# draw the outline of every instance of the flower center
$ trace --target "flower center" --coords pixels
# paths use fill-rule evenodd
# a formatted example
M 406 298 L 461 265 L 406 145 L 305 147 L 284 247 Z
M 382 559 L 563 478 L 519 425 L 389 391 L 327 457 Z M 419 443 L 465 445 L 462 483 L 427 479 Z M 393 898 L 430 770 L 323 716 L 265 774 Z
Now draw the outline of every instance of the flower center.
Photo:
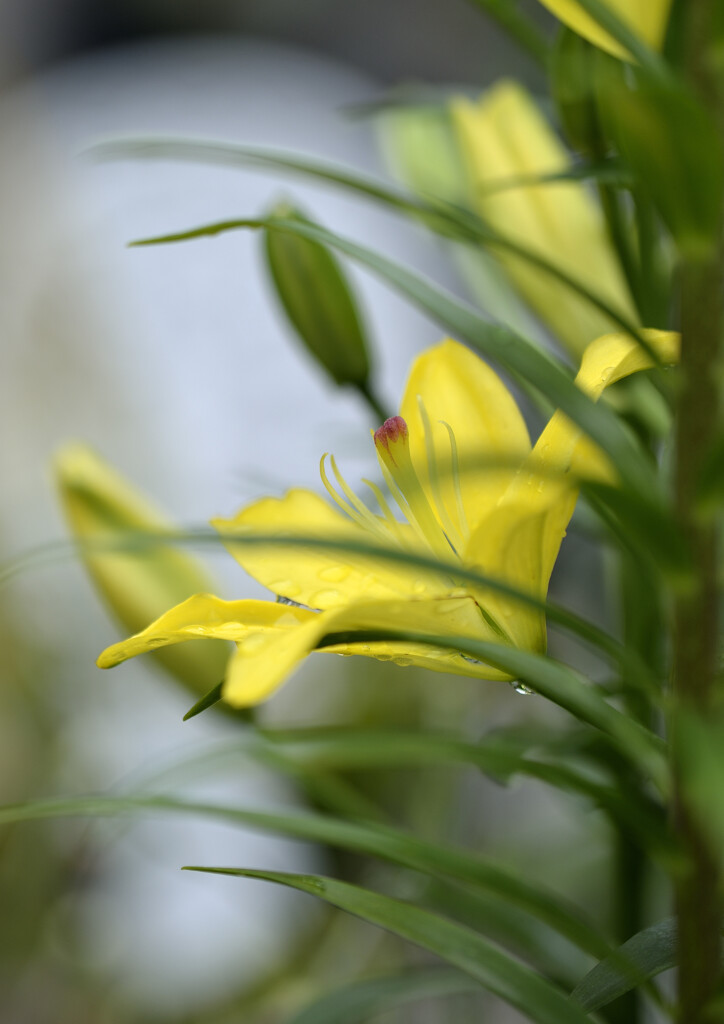
M 394 416 L 385 421 L 373 435 L 380 467 L 390 493 L 413 530 L 437 556 L 448 559 L 451 553 L 458 554 L 464 545 L 467 529 L 460 489 L 456 442 L 452 429 L 444 423 L 449 435 L 451 452 L 450 470 L 453 479 L 458 525 L 454 524 L 444 501 L 429 419 L 422 400 L 418 398 L 423 425 L 428 471 L 432 501 L 419 477 L 411 458 L 408 425 L 402 417 Z M 338 506 L 359 525 L 388 541 L 391 535 L 406 547 L 404 526 L 396 519 L 379 487 L 367 480 L 363 481 L 371 490 L 382 512 L 382 517 L 374 515 L 349 487 L 337 467 L 334 457 L 328 456 L 339 491 L 330 483 L 325 469 L 326 453 L 320 463 L 320 475 L 327 491 Z

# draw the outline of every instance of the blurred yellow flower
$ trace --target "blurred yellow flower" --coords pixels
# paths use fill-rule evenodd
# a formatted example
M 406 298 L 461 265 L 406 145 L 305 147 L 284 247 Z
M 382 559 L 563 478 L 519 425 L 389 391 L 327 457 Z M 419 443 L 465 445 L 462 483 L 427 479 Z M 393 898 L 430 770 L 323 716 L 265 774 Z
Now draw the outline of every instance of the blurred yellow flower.
M 671 0 L 608 0 L 607 6 L 651 47 L 658 50 L 662 48 L 671 4 Z M 540 0 L 562 22 L 597 46 L 619 57 L 628 58 L 628 53 L 574 0 Z
M 489 366 L 463 345 L 448 339 L 417 358 L 407 383 L 399 415 L 388 420 L 373 435 L 381 472 L 403 518 L 396 516 L 378 485 L 366 481 L 380 509 L 373 513 L 349 487 L 331 456 L 331 481 L 322 457 L 322 480 L 336 507 L 308 490 L 291 490 L 282 499 L 265 498 L 228 519 L 214 521 L 240 565 L 277 595 L 277 603 L 257 600 L 224 601 L 202 593 L 168 611 L 139 634 L 102 652 L 97 664 L 106 669 L 136 654 L 199 636 L 236 640 L 237 648 L 228 665 L 222 696 L 234 706 L 252 705 L 266 699 L 324 638 L 334 633 L 340 640 L 326 652 L 361 655 L 487 679 L 510 679 L 505 673 L 453 651 L 434 646 L 435 637 L 463 637 L 496 642 L 537 652 L 546 649 L 545 620 L 542 611 L 456 578 L 456 565 L 478 571 L 542 599 L 578 494 L 568 472 L 580 451 L 591 445 L 562 413 L 555 412 L 532 451 L 523 417 L 509 391 Z M 644 351 L 629 337 L 615 334 L 599 338 L 586 349 L 575 383 L 595 401 L 607 385 L 652 364 Z M 439 568 L 430 570 L 388 561 L 360 551 L 338 553 L 310 548 L 235 544 L 235 535 L 268 535 L 314 537 L 360 545 L 371 542 L 401 551 L 441 559 Z M 430 644 L 344 639 L 339 634 L 392 629 L 430 636 Z M 665 362 L 675 361 L 678 341 L 674 334 L 648 330 L 645 337 Z
M 81 553 L 86 568 L 109 609 L 125 631 L 138 631 L 170 605 L 212 585 L 211 578 L 197 559 L 169 544 L 147 542 L 155 534 L 168 535 L 175 527 L 146 497 L 90 447 L 79 443 L 69 443 L 57 453 L 54 463 L 56 484 L 67 523 L 74 537 L 91 545 Z M 185 651 L 169 650 L 159 654 L 162 666 L 195 693 L 205 693 L 223 677 L 228 651 L 225 644 L 195 644 Z M 119 543 L 125 546 L 113 551 L 112 546 Z M 109 545 L 109 550 L 101 550 L 100 545 Z
M 552 263 L 607 302 L 618 314 L 637 324 L 637 313 L 620 267 L 610 243 L 601 211 L 583 184 L 573 181 L 548 182 L 538 185 L 513 185 L 513 178 L 563 173 L 572 167 L 568 153 L 525 89 L 513 81 L 503 80 L 474 102 L 461 98 L 452 102 L 452 116 L 468 171 L 473 208 L 494 230 Z M 579 357 L 588 342 L 614 329 L 616 323 L 567 286 L 520 257 L 504 254 L 499 257 L 516 289 L 571 353 Z M 507 180 L 513 187 L 500 188 Z

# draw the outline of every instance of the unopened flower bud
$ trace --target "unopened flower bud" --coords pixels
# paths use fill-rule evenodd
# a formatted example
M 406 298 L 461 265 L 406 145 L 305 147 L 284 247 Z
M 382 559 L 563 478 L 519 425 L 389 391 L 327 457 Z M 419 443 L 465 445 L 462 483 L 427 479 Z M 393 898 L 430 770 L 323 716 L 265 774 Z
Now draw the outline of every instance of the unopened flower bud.
M 88 548 L 81 557 L 97 589 L 115 618 L 126 632 L 138 633 L 170 607 L 194 594 L 212 590 L 214 584 L 197 559 L 167 542 L 153 542 L 153 535 L 173 533 L 174 526 L 136 489 L 89 447 L 77 443 L 65 446 L 56 457 L 54 465 L 57 485 L 66 520 L 73 535 L 79 542 L 88 542 Z M 224 677 L 229 646 L 223 641 L 191 641 L 181 647 L 167 647 L 156 652 L 155 657 L 185 687 L 197 694 L 205 694 Z
M 295 331 L 307 349 L 338 385 L 352 384 L 358 387 L 366 385 L 370 374 L 370 361 L 363 323 L 351 286 L 335 256 L 322 244 L 285 231 L 271 228 L 266 233 L 266 250 L 267 262 L 277 295 Z M 273 217 L 286 220 L 304 221 L 303 216 L 291 207 L 279 206 L 273 212 Z

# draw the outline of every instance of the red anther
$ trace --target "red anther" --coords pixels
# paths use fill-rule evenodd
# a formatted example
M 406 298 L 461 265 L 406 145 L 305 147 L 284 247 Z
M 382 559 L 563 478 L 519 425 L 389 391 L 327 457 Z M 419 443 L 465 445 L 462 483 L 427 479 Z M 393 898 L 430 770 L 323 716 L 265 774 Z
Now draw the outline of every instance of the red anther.
M 400 416 L 394 416 L 386 420 L 374 433 L 374 442 L 377 447 L 382 446 L 390 453 L 390 446 L 396 444 L 401 441 L 406 443 L 408 436 L 408 427 L 406 421 Z

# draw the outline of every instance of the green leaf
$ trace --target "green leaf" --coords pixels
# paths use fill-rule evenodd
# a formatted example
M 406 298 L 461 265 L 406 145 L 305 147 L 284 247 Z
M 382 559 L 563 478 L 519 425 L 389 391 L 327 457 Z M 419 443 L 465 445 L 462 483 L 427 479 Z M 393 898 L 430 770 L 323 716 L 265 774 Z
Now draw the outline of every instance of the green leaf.
M 592 1012 L 600 1009 L 659 973 L 676 965 L 677 959 L 677 931 L 675 918 L 668 918 L 638 933 L 621 946 L 613 955 L 595 966 L 576 987 L 571 996 L 586 1012 Z
M 183 721 L 189 720 L 219 702 L 222 698 L 223 680 L 211 689 L 184 714 Z
M 716 124 L 699 100 L 682 84 L 672 78 L 661 79 L 647 74 L 640 68 L 624 68 L 612 59 L 600 61 L 599 103 L 607 133 L 614 141 L 623 159 L 635 176 L 638 188 L 654 202 L 684 256 L 693 259 L 707 257 L 718 243 L 718 222 L 720 201 L 724 183 L 724 152 Z
M 412 1002 L 479 990 L 478 984 L 468 976 L 455 970 L 428 967 L 422 970 L 408 971 L 402 974 L 382 976 L 357 981 L 326 994 L 308 1005 L 288 1020 L 285 1024 L 359 1024 L 378 1014 Z
M 202 815 L 293 838 L 322 843 L 374 857 L 435 877 L 441 876 L 483 891 L 489 891 L 541 921 L 579 948 L 600 958 L 611 952 L 605 940 L 571 907 L 558 897 L 522 879 L 511 869 L 464 850 L 419 839 L 400 830 L 372 823 L 355 823 L 321 815 L 272 813 L 159 796 L 87 797 L 40 801 L 0 806 L 0 825 L 29 820 L 70 816 L 101 817 L 141 811 L 159 811 Z
M 212 868 L 193 866 L 190 870 L 271 881 L 316 896 L 328 903 L 417 944 L 473 977 L 485 988 L 539 1024 L 589 1024 L 586 1014 L 569 1000 L 563 991 L 508 956 L 470 929 L 424 909 L 350 884 L 316 875 L 296 875 L 287 873 L 233 868 Z
M 592 45 L 571 29 L 563 27 L 559 33 L 552 50 L 549 65 L 549 77 L 552 96 L 565 134 L 575 150 L 594 159 L 606 150 L 601 135 L 601 130 L 596 106 L 593 79 L 596 63 Z
M 228 534 L 227 539 L 235 544 L 265 547 L 309 548 L 313 550 L 368 555 L 386 562 L 436 571 L 453 569 L 458 579 L 509 597 L 527 606 L 537 608 L 546 613 L 549 620 L 578 636 L 589 645 L 603 652 L 619 666 L 630 685 L 639 686 L 654 700 L 660 693 L 660 683 L 638 656 L 603 630 L 562 606 L 523 592 L 505 582 L 464 567 L 457 563 L 453 566 L 434 557 L 383 546 L 365 541 L 334 540 L 312 536 L 281 537 L 276 534 Z M 116 537 L 92 542 L 52 542 L 38 546 L 0 567 L 0 588 L 25 572 L 54 565 L 61 561 L 76 558 L 88 551 L 101 552 L 112 550 L 138 550 L 162 543 L 220 546 L 222 542 L 217 531 L 202 528 L 161 534 L 130 531 Z M 211 697 L 211 691 L 204 696 Z
M 278 298 L 298 336 L 310 354 L 329 374 L 337 385 L 349 384 L 365 388 L 370 372 L 368 346 L 358 306 L 350 284 L 340 264 L 328 248 L 318 243 L 293 234 L 268 231 L 265 240 L 267 264 Z M 275 218 L 304 221 L 304 217 L 286 204 L 280 204 L 270 215 Z
M 663 740 L 606 702 L 598 690 L 593 687 L 575 670 L 547 656 L 486 641 L 478 641 L 460 636 L 434 636 L 390 629 L 372 634 L 351 631 L 324 637 L 322 643 L 331 646 L 338 643 L 376 642 L 380 640 L 428 645 L 457 651 L 504 671 L 525 685 L 566 710 L 579 720 L 601 731 L 627 760 L 655 784 L 661 793 L 668 794 L 670 783 Z
M 257 219 L 240 219 L 221 222 L 188 231 L 147 240 L 139 244 L 157 244 L 194 239 L 241 228 L 272 229 L 296 233 L 336 249 L 370 269 L 423 310 L 456 337 L 466 342 L 513 374 L 521 376 L 556 406 L 560 408 L 609 454 L 628 485 L 638 491 L 658 492 L 658 484 L 652 469 L 614 414 L 603 404 L 595 404 L 574 385 L 570 375 L 559 363 L 513 331 L 486 321 L 470 306 L 398 264 L 373 251 L 314 225 L 283 220 Z
M 449 736 L 425 732 L 408 732 L 395 729 L 358 729 L 348 727 L 288 730 L 261 730 L 245 748 L 252 757 L 257 756 L 254 748 L 260 745 L 282 750 L 287 758 L 306 770 L 358 771 L 416 767 L 428 765 L 472 765 L 501 783 L 518 776 L 532 778 L 559 790 L 583 796 L 640 839 L 655 859 L 670 865 L 676 857 L 661 807 L 640 793 L 594 777 L 578 762 L 566 763 L 557 737 L 548 749 L 539 731 L 525 732 L 488 733 L 474 743 Z
M 392 190 L 377 182 L 354 175 L 344 169 L 332 167 L 292 155 L 228 144 L 201 141 L 165 139 L 129 140 L 110 141 L 100 144 L 91 151 L 94 156 L 106 159 L 141 158 L 160 159 L 164 158 L 269 167 L 313 177 L 342 187 L 380 202 L 416 219 L 443 236 L 457 239 L 477 248 L 484 246 L 510 253 L 534 266 L 582 296 L 622 329 L 638 339 L 643 348 L 652 355 L 650 348 L 634 323 L 629 321 L 581 282 L 541 255 L 491 229 L 473 212 L 442 201 L 425 202 Z M 197 231 L 154 239 L 147 239 L 135 244 L 156 244 L 199 236 Z M 225 230 L 243 225 L 226 222 Z M 219 227 L 215 225 L 210 233 L 217 233 Z
M 624 548 L 630 549 L 637 557 L 646 554 L 656 571 L 664 574 L 673 585 L 687 585 L 691 578 L 691 560 L 682 535 L 670 514 L 659 502 L 644 494 L 595 481 L 581 481 L 582 493 L 588 503 L 619 540 Z
M 653 77 L 664 81 L 670 78 L 670 71 L 664 59 L 644 41 L 626 22 L 622 20 L 605 0 L 577 0 L 578 5 L 633 57 L 635 61 Z

